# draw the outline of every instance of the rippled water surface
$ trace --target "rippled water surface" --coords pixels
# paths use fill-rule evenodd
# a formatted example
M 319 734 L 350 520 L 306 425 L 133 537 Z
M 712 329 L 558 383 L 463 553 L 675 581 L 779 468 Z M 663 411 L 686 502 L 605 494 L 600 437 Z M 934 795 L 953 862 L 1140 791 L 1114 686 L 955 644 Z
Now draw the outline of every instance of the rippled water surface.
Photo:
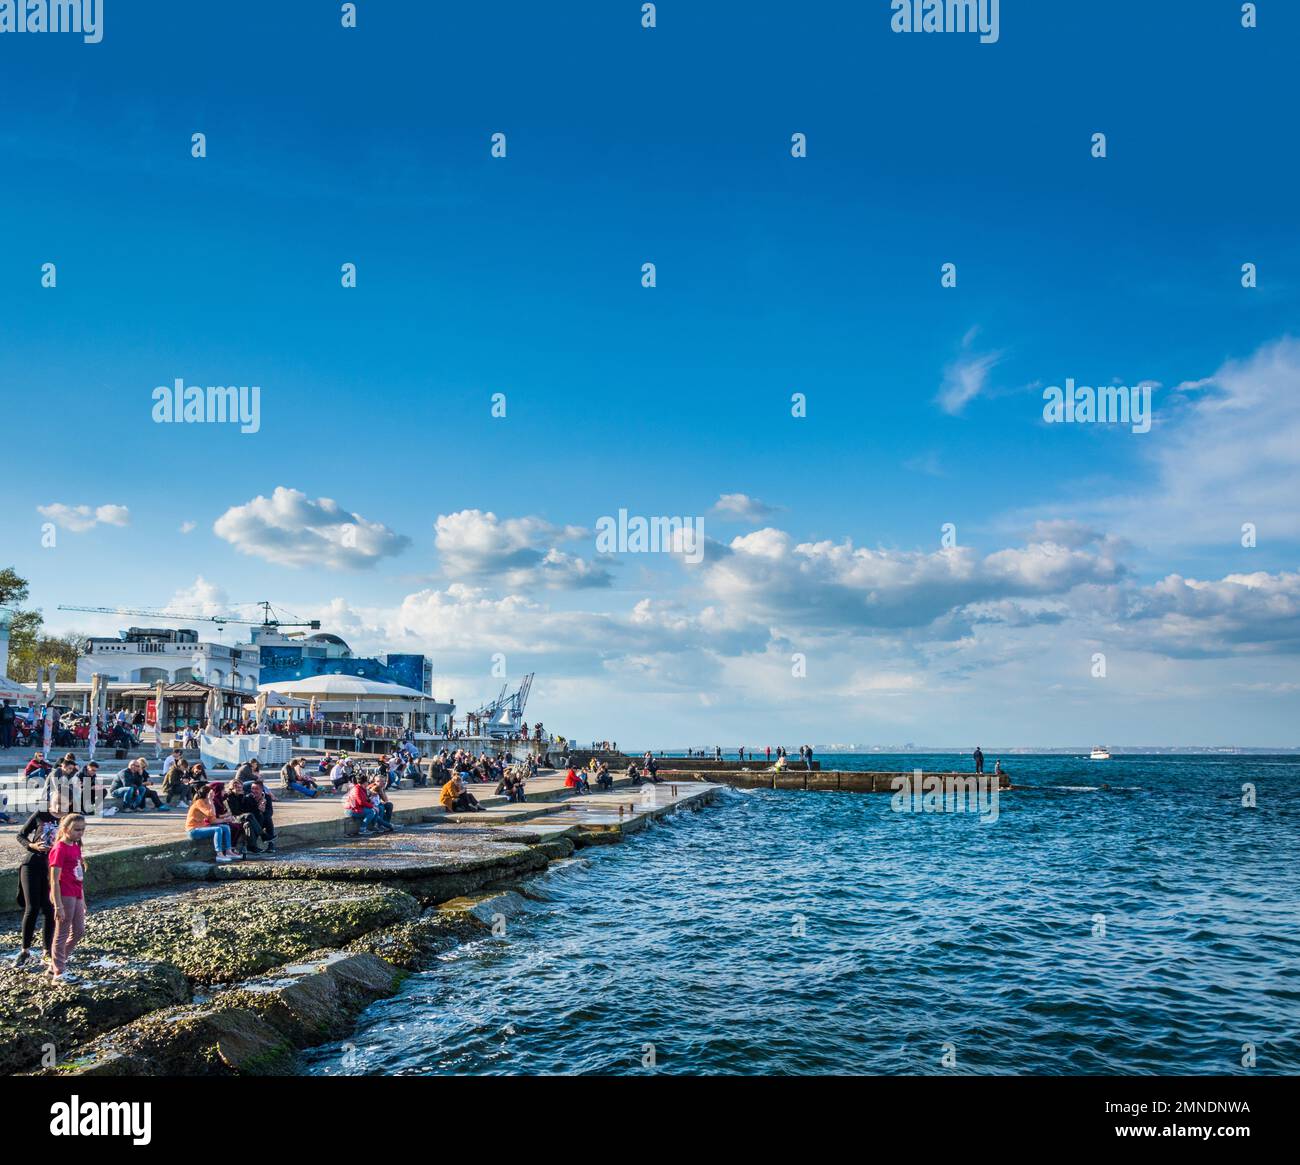
M 1021 756 L 1006 761 L 1021 789 L 1001 795 L 996 822 L 981 823 L 974 814 L 900 813 L 883 794 L 727 790 L 716 806 L 668 819 L 617 846 L 592 848 L 550 868 L 534 885 L 546 898 L 509 922 L 507 934 L 463 946 L 365 1013 L 354 1037 L 307 1056 L 311 1073 L 644 1073 L 651 1058 L 661 1073 L 1238 1073 L 1245 1043 L 1255 1046 L 1256 1072 L 1300 1072 L 1300 759 L 1292 757 L 1116 757 L 1113 761 Z M 964 758 L 835 757 L 826 767 L 869 769 L 953 768 Z M 1241 806 L 1246 783 L 1256 786 L 1257 808 Z

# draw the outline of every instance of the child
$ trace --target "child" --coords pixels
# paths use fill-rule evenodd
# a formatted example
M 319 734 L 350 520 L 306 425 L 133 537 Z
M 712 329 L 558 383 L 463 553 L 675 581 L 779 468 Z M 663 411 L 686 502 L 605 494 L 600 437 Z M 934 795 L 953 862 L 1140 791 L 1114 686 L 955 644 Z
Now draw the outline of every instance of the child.
M 51 900 L 54 908 L 55 927 L 51 950 L 50 976 L 54 982 L 76 983 L 77 977 L 66 974 L 66 966 L 71 953 L 83 936 L 85 927 L 84 867 L 81 845 L 87 821 L 82 814 L 72 813 L 63 817 L 58 825 L 54 844 L 47 857 Z
M 393 806 L 385 790 L 385 778 L 381 775 L 371 780 L 368 785 L 368 791 L 370 795 L 371 807 L 375 810 L 376 816 L 375 825 L 381 828 L 386 832 L 394 832 L 396 827 L 391 824 Z

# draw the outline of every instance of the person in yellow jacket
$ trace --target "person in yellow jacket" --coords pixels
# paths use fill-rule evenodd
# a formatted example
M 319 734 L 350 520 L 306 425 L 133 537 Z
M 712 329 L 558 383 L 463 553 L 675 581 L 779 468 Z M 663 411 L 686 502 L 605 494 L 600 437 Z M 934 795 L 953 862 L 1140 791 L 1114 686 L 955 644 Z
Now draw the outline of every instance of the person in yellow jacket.
M 462 779 L 458 776 L 454 776 L 442 786 L 440 793 L 440 801 L 447 812 L 466 812 L 485 811 L 474 796 L 468 792 Z

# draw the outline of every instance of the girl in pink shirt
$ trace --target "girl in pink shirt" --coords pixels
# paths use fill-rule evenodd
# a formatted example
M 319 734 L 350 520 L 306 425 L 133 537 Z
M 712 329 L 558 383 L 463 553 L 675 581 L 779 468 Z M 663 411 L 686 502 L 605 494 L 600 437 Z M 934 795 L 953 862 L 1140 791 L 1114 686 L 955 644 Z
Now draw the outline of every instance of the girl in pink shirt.
M 83 936 L 85 927 L 84 864 L 80 847 L 87 823 L 83 815 L 73 813 L 65 816 L 60 821 L 53 846 L 47 857 L 50 893 L 55 915 L 55 928 L 51 951 L 50 975 L 54 981 L 77 982 L 76 977 L 65 973 L 66 965 L 71 953 Z

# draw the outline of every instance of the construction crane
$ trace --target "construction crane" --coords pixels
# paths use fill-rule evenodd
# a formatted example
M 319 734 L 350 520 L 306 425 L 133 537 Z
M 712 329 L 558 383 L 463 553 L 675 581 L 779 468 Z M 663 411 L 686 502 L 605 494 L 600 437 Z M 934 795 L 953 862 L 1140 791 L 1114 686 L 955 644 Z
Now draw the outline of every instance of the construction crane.
M 319 620 L 299 621 L 287 621 L 272 617 L 273 606 L 268 600 L 255 604 L 263 609 L 263 618 L 260 622 L 226 615 L 213 616 L 177 614 L 163 610 L 82 606 L 59 604 L 58 610 L 92 613 L 147 617 L 187 622 L 196 621 L 207 621 L 222 625 L 229 623 L 267 628 L 300 627 L 318 631 L 321 625 Z

